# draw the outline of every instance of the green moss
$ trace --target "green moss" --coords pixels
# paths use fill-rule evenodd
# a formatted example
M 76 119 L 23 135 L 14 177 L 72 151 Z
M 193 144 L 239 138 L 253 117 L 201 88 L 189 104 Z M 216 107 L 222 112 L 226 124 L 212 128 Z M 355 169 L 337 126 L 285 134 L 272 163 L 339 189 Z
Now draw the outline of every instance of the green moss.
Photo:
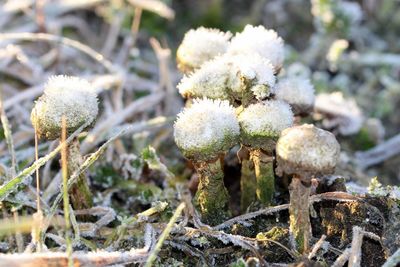
M 267 239 L 273 240 L 275 241 L 279 241 L 288 236 L 288 230 L 284 228 L 275 226 L 270 230 L 267 232 L 262 232 L 257 234 L 256 239 L 260 240 Z
M 221 164 L 218 159 L 215 163 L 199 163 L 195 164 L 200 179 L 197 192 L 195 198 L 195 206 L 201 213 L 202 220 L 206 223 L 212 225 L 216 225 L 223 222 L 230 216 L 229 207 L 229 195 L 227 189 L 225 188 L 223 179 L 224 177 Z
M 232 134 L 232 133 L 228 131 L 224 133 L 224 139 L 221 143 L 221 140 L 217 140 L 206 145 L 202 147 L 198 147 L 193 149 L 186 149 L 182 152 L 186 158 L 191 159 L 202 161 L 206 161 L 215 159 L 221 154 L 226 152 L 230 148 L 237 144 L 238 140 L 238 136 Z
M 241 190 L 241 210 L 243 214 L 247 209 L 256 199 L 256 192 L 257 184 L 254 169 L 254 165 L 253 161 L 246 159 L 242 159 L 241 172 L 241 178 L 240 182 Z
M 351 148 L 355 150 L 359 150 L 364 151 L 374 147 L 376 144 L 376 143 L 371 135 L 365 127 L 364 127 L 360 129 L 360 130 L 355 136 L 350 138 L 350 144 Z
M 245 132 L 241 126 L 240 138 L 242 143 L 246 145 L 247 146 L 254 148 L 260 148 L 266 151 L 272 151 L 275 147 L 276 141 L 277 141 L 279 137 L 280 136 L 273 132 L 268 132 L 250 133 L 246 131 Z
M 275 191 L 275 181 L 272 158 L 266 158 L 264 154 L 260 150 L 250 151 L 251 158 L 254 164 L 255 175 L 257 183 L 256 190 L 257 199 L 264 205 L 269 206 L 273 203 L 273 199 Z

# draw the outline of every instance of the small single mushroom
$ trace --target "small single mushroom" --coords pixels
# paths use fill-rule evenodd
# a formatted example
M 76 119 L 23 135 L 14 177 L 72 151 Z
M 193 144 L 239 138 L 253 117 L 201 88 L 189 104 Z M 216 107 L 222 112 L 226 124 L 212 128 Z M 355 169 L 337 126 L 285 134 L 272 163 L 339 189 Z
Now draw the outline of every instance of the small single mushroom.
M 179 70 L 186 74 L 190 73 L 196 69 L 200 68 L 202 64 L 216 57 L 225 53 L 229 44 L 229 40 L 232 36 L 230 32 L 225 33 L 217 29 L 212 29 L 201 27 L 195 30 L 190 30 L 186 33 L 182 42 L 178 48 L 177 53 L 177 65 Z
M 281 80 L 276 84 L 275 91 L 275 95 L 276 99 L 280 99 L 290 104 L 296 116 L 308 116 L 313 109 L 315 98 L 314 92 L 314 88 L 310 81 L 310 80 L 300 77 L 289 77 Z
M 230 44 L 228 48 L 228 53 L 235 54 L 242 54 L 255 53 L 272 63 L 273 68 L 274 66 L 275 74 L 279 72 L 282 66 L 284 58 L 284 43 L 282 38 L 273 30 L 267 30 L 263 25 L 258 26 L 246 25 L 243 31 L 235 35 L 232 39 Z
M 226 101 L 203 99 L 195 99 L 190 107 L 185 108 L 178 116 L 174 126 L 174 138 L 177 145 L 185 157 L 191 160 L 199 177 L 199 184 L 195 199 L 195 205 L 200 210 L 202 218 L 205 222 L 211 225 L 215 225 L 220 223 L 229 217 L 229 196 L 223 180 L 224 176 L 221 163 L 224 155 L 231 147 L 238 143 L 240 130 L 236 116 L 235 109 Z
M 94 122 L 98 113 L 98 102 L 97 95 L 89 82 L 80 78 L 60 75 L 50 77 L 45 85 L 43 95 L 36 101 L 31 113 L 31 120 L 39 139 L 55 140 L 61 138 L 62 126 L 62 118 L 65 117 L 67 134 L 71 134 L 76 130 L 83 125 L 88 125 L 88 129 Z M 84 172 L 72 187 L 70 193 L 72 204 L 75 209 L 81 209 L 90 208 L 93 202 L 92 195 L 87 182 Z M 76 171 L 81 165 L 83 161 L 80 152 L 78 138 L 75 138 L 68 147 L 68 156 L 67 160 L 68 168 L 68 174 L 70 175 Z
M 301 253 L 307 252 L 309 248 L 309 241 L 311 233 L 311 227 L 309 215 L 309 201 L 311 178 L 325 175 L 332 174 L 339 159 L 340 151 L 340 146 L 332 133 L 318 128 L 313 125 L 307 124 L 304 125 L 291 127 L 283 131 L 276 145 L 277 169 L 277 174 L 280 175 L 286 174 L 293 175 L 291 183 L 289 187 L 290 199 L 289 211 L 290 215 L 290 230 L 293 237 L 294 244 Z
M 264 102 L 249 105 L 239 114 L 238 119 L 241 130 L 241 143 L 246 146 L 250 153 L 250 160 L 253 162 L 256 179 L 256 194 L 259 201 L 265 205 L 271 205 L 275 189 L 275 182 L 273 166 L 273 152 L 277 141 L 280 135 L 281 131 L 293 125 L 293 114 L 290 107 L 286 102 L 278 100 L 272 100 Z M 246 187 L 254 188 L 251 177 L 249 177 L 249 163 L 245 161 L 242 164 L 242 174 L 245 174 L 242 178 L 248 181 L 241 181 L 242 187 L 242 210 L 246 208 L 249 203 L 246 199 L 253 199 L 245 194 L 251 194 L 251 190 Z

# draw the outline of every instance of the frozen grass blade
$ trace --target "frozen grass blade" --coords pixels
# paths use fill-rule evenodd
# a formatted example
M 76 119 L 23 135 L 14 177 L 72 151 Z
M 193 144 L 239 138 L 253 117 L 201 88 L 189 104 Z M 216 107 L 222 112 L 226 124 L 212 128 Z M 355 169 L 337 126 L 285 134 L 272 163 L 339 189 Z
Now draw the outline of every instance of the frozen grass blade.
M 398 265 L 400 262 L 400 247 L 394 254 L 389 257 L 382 267 L 393 267 L 398 266 Z
M 88 169 L 105 151 L 107 147 L 111 144 L 118 138 L 131 131 L 136 125 L 132 125 L 123 129 L 112 137 L 106 142 L 95 152 L 90 155 L 74 173 L 70 176 L 68 180 L 67 189 L 69 190 L 71 187 L 78 179 L 80 174 Z M 47 221 L 46 221 L 43 229 L 43 233 L 45 233 L 49 225 L 51 218 L 55 215 L 57 208 L 63 197 L 62 193 L 59 193 L 55 199 L 52 205 L 48 214 Z M 73 134 L 67 139 L 67 143 L 72 140 Z M 82 128 L 81 126 L 78 130 Z M 87 125 L 82 125 L 85 126 Z
M 61 151 L 62 145 L 60 144 L 57 148 L 45 156 L 37 160 L 30 166 L 26 168 L 22 171 L 16 176 L 6 183 L 0 187 L 0 201 L 2 201 L 11 193 L 15 191 L 20 184 L 24 183 L 27 178 L 32 175 L 34 171 L 38 168 L 42 166 L 49 160 L 54 157 Z M 65 142 L 70 143 L 81 131 L 87 127 L 87 124 L 84 124 L 73 133 Z
M 172 228 L 180 215 L 185 207 L 185 203 L 181 203 L 177 208 L 174 213 L 163 232 L 162 233 L 154 249 L 149 256 L 146 262 L 145 267 L 151 267 L 156 259 L 157 255 L 161 249 L 162 246 L 172 229 Z
M 37 207 L 37 211 L 39 211 L 41 210 L 40 205 L 40 180 L 39 171 L 39 167 L 37 167 L 36 170 L 36 189 Z M 34 125 L 34 132 L 35 150 L 35 161 L 38 161 L 39 157 L 38 146 L 38 136 L 36 127 Z M 35 111 L 36 113 L 36 110 Z
M 70 226 L 69 205 L 69 197 L 67 185 L 68 181 L 68 162 L 67 158 L 68 150 L 68 146 L 66 142 L 66 135 L 67 137 L 66 128 L 66 119 L 64 115 L 62 118 L 62 129 L 61 140 L 62 144 L 61 159 L 62 164 L 63 196 L 64 215 L 65 225 L 65 231 L 66 249 L 68 260 L 68 265 L 69 267 L 73 266 L 72 251 L 72 244 L 70 236 L 70 232 L 71 224 Z
M 118 68 L 112 64 L 113 63 L 108 60 L 102 55 L 94 50 L 88 46 L 81 43 L 75 40 L 68 38 L 45 33 L 35 33 L 24 32 L 20 33 L 4 33 L 0 34 L 0 41 L 9 40 L 34 41 L 43 40 L 45 41 L 59 43 L 67 46 L 72 47 L 84 53 L 89 56 L 96 61 L 103 65 L 105 69 L 112 73 L 117 72 Z
M 1 123 L 3 127 L 5 139 L 8 147 L 8 150 L 11 156 L 11 167 L 12 173 L 11 171 L 11 176 L 15 176 L 17 172 L 17 165 L 15 152 L 13 139 L 12 136 L 11 125 L 10 127 L 9 121 L 6 115 L 4 108 L 2 96 L 2 91 L 0 91 L 0 108 L 1 116 L 0 114 L 1 122 Z

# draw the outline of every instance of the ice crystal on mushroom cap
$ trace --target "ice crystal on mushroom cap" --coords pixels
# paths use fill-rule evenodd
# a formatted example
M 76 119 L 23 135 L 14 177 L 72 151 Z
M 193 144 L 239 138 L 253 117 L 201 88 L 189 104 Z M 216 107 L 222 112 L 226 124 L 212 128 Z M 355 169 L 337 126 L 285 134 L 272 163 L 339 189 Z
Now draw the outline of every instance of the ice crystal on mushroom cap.
M 45 137 L 48 139 L 56 139 L 61 135 L 62 123 L 62 117 L 65 116 L 66 120 L 67 131 L 71 133 L 84 124 L 91 124 L 95 119 L 98 113 L 98 102 L 97 95 L 89 82 L 80 78 L 60 75 L 50 77 L 44 87 L 44 93 L 36 102 L 31 114 L 31 120 L 38 133 L 39 137 Z
M 311 84 L 310 80 L 298 77 L 290 77 L 281 80 L 277 83 L 274 92 L 277 98 L 285 101 L 291 105 L 295 114 L 308 113 L 312 108 L 315 100 L 314 89 L 313 85 Z
M 270 62 L 254 53 L 245 53 L 243 54 L 228 54 L 224 56 L 228 58 L 227 60 L 232 63 L 232 67 L 231 76 L 236 75 L 236 78 L 231 77 L 231 80 L 237 80 L 237 82 L 244 81 L 244 83 L 240 86 L 232 86 L 231 90 L 235 93 L 241 93 L 241 91 L 249 89 L 252 93 L 257 99 L 262 99 L 268 96 L 275 84 L 276 79 L 274 73 L 274 69 Z
M 184 109 L 178 116 L 174 126 L 174 136 L 176 144 L 187 158 L 198 160 L 210 160 L 227 151 L 231 147 L 237 143 L 240 131 L 234 108 L 230 105 L 228 101 L 213 100 L 207 99 L 195 100 L 190 107 Z
M 335 167 L 339 159 L 340 153 L 340 147 L 334 135 L 327 131 L 318 128 L 313 125 L 307 124 L 304 125 L 291 127 L 283 131 L 276 145 L 276 152 L 278 164 L 278 173 L 297 174 L 301 175 L 305 178 L 310 179 L 310 175 L 323 175 L 333 173 Z
M 239 114 L 238 119 L 241 129 L 241 137 L 244 144 L 255 147 L 260 147 L 266 149 L 270 149 L 269 145 L 273 145 L 283 130 L 289 127 L 293 124 L 293 114 L 289 105 L 283 101 L 277 100 L 273 100 L 250 105 Z
M 254 54 L 225 54 L 205 63 L 197 70 L 189 76 L 185 76 L 177 87 L 182 96 L 187 97 L 205 97 L 213 99 L 221 99 L 226 100 L 234 98 L 241 100 L 246 96 L 253 97 L 260 99 L 267 97 L 275 84 L 275 78 L 272 65 L 265 59 Z
M 182 72 L 188 73 L 194 69 L 198 68 L 204 63 L 212 59 L 218 55 L 224 54 L 226 52 L 229 42 L 229 40 L 232 36 L 230 32 L 225 33 L 217 29 L 210 29 L 201 27 L 195 30 L 190 30 L 186 33 L 182 42 L 177 51 L 177 55 L 178 67 Z
M 270 61 L 276 70 L 280 69 L 283 63 L 284 57 L 284 44 L 282 38 L 273 30 L 268 30 L 262 26 L 257 26 L 247 25 L 242 32 L 237 34 L 232 38 L 231 43 L 228 49 L 228 52 L 233 53 L 250 53 L 248 52 L 256 53 Z
M 195 72 L 188 76 L 184 76 L 180 83 L 179 83 L 177 87 L 181 95 L 186 98 L 192 97 L 193 98 L 199 98 L 206 97 L 212 99 L 223 99 L 221 100 L 229 99 L 228 90 L 228 86 L 227 82 L 229 78 L 229 71 L 228 64 L 225 57 L 219 57 L 215 59 L 207 62 L 202 65 L 200 69 L 196 70 Z

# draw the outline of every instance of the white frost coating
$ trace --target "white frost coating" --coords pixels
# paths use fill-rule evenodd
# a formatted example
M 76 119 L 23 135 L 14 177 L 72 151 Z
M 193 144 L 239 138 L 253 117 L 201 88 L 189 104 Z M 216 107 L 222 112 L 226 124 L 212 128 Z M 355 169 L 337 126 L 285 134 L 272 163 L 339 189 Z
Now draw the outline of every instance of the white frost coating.
M 310 80 L 298 77 L 288 77 L 290 78 L 285 78 L 281 80 L 276 84 L 275 91 L 276 98 L 285 101 L 291 105 L 298 107 L 302 109 L 309 109 L 313 106 L 315 99 L 314 88 L 310 81 Z
M 195 30 L 190 30 L 186 33 L 182 42 L 177 51 L 177 56 L 179 63 L 183 65 L 181 69 L 185 69 L 189 70 L 199 68 L 203 63 L 212 59 L 217 56 L 225 53 L 227 49 L 229 44 L 229 40 L 232 35 L 230 32 L 225 33 L 217 29 L 212 29 L 201 27 Z
M 203 155 L 212 158 L 218 154 L 224 152 L 235 144 L 239 135 L 239 125 L 236 116 L 235 109 L 230 105 L 228 101 L 213 100 L 207 99 L 196 99 L 190 107 L 186 108 L 178 114 L 177 119 L 174 125 L 174 136 L 177 146 L 187 155 L 192 153 L 197 154 L 207 153 Z
M 242 91 L 250 90 L 257 99 L 262 99 L 268 96 L 275 84 L 275 79 L 273 66 L 265 59 L 253 53 L 251 54 L 225 54 L 205 63 L 197 70 L 189 76 L 185 76 L 177 86 L 180 94 L 184 97 L 195 97 L 200 98 L 205 97 L 213 99 L 220 99 L 224 100 L 242 95 Z M 233 93 L 232 97 L 230 93 Z
M 276 145 L 276 152 L 279 169 L 288 174 L 301 174 L 301 172 L 316 174 L 328 174 L 332 173 L 339 159 L 340 153 L 340 147 L 334 135 L 327 131 L 318 128 L 313 125 L 307 124 L 299 126 L 295 126 L 284 130 Z
M 293 114 L 289 105 L 283 101 L 277 100 L 272 100 L 261 103 L 253 104 L 244 109 L 239 115 L 238 118 L 241 129 L 250 135 L 260 136 L 265 136 L 276 137 L 280 135 L 281 131 L 289 127 L 293 124 Z
M 280 69 L 283 63 L 284 57 L 284 43 L 282 38 L 273 30 L 268 30 L 262 26 L 257 26 L 247 25 L 241 33 L 237 33 L 232 39 L 227 52 L 236 54 L 245 53 L 256 53 L 270 61 L 276 70 Z
M 245 53 L 241 54 L 233 54 L 235 55 L 226 54 L 227 60 L 231 62 L 233 70 L 231 73 L 232 75 L 239 74 L 240 77 L 236 78 L 240 80 L 244 78 L 248 81 L 251 81 L 251 85 L 250 89 L 253 93 L 254 96 L 258 99 L 262 99 L 268 96 L 275 84 L 276 80 L 274 73 L 274 69 L 271 63 L 266 59 L 254 53 Z M 232 87 L 233 92 L 238 88 Z
M 181 95 L 186 98 L 193 97 L 201 98 L 205 97 L 213 99 L 229 99 L 228 90 L 228 86 L 227 82 L 229 78 L 229 66 L 227 62 L 225 57 L 219 57 L 215 59 L 207 62 L 202 65 L 200 69 L 196 70 L 195 72 L 188 76 L 184 76 L 180 83 L 179 83 L 177 87 Z
M 54 139 L 61 135 L 61 125 L 62 117 L 65 116 L 68 132 L 72 132 L 84 124 L 93 122 L 98 114 L 98 102 L 97 95 L 91 84 L 87 81 L 78 77 L 74 77 L 60 75 L 50 77 L 44 87 L 44 93 L 36 102 L 31 114 L 31 119 L 33 124 L 37 129 L 39 135 Z
M 314 108 L 316 112 L 327 115 L 323 121 L 323 126 L 328 129 L 332 128 L 337 127 L 339 131 L 342 135 L 350 135 L 358 133 L 362 126 L 364 122 L 364 117 L 362 111 L 352 97 L 347 99 L 344 97 L 342 92 L 334 92 L 329 94 L 323 93 L 317 95 Z

